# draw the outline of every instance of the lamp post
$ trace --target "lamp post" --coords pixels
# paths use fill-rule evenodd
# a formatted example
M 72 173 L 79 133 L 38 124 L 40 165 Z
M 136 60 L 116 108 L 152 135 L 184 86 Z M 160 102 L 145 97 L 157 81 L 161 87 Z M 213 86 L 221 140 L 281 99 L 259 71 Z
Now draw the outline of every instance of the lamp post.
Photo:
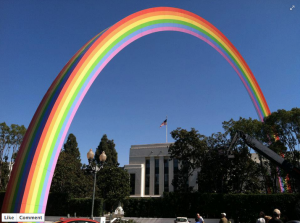
M 103 168 L 103 165 L 107 157 L 104 151 L 103 151 L 99 157 L 100 162 L 100 166 L 98 167 L 96 163 L 94 161 L 94 153 L 91 148 L 87 154 L 87 158 L 89 162 L 89 167 L 92 174 L 93 172 L 94 176 L 94 183 L 93 192 L 92 205 L 91 218 L 93 219 L 94 202 L 95 196 L 96 176 L 97 172 L 100 171 L 101 168 Z

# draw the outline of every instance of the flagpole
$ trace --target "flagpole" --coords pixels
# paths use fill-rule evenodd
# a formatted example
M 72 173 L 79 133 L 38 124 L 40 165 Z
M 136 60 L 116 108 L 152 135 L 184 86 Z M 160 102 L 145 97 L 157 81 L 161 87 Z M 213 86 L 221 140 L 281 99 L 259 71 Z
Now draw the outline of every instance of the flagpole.
M 167 142 L 167 128 L 168 124 L 166 122 L 166 144 Z M 167 120 L 167 116 L 166 115 L 166 120 Z M 167 122 L 168 122 L 169 121 L 167 121 Z

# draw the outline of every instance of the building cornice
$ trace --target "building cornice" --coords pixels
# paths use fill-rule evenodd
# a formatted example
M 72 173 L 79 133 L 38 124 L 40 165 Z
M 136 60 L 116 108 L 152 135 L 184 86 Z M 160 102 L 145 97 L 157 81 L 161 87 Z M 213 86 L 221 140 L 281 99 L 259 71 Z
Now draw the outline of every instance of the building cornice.
M 144 148 L 142 149 L 151 148 L 160 148 L 160 147 L 164 148 L 174 143 L 159 143 L 157 144 L 147 144 L 137 145 L 133 145 L 132 144 L 131 149 L 140 149 Z

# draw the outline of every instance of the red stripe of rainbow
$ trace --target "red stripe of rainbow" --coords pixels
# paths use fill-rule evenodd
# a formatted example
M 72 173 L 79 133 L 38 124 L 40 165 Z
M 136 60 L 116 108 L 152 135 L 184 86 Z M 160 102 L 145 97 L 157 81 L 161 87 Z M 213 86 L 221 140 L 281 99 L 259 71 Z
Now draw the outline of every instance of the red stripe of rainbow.
M 106 31 L 97 35 L 77 52 L 66 65 L 51 85 L 39 106 L 29 126 L 20 149 L 7 190 L 3 206 L 2 213 L 18 212 L 23 213 L 44 213 L 54 170 L 59 153 L 72 120 L 81 102 L 94 80 L 110 60 L 127 45 L 143 36 L 156 32 L 165 31 L 177 31 L 190 34 L 204 41 L 210 45 L 225 58 L 238 74 L 251 98 L 260 119 L 270 114 L 268 106 L 260 88 L 248 65 L 234 46 L 216 27 L 197 15 L 181 9 L 165 7 L 159 7 L 140 11 L 125 18 L 111 27 Z

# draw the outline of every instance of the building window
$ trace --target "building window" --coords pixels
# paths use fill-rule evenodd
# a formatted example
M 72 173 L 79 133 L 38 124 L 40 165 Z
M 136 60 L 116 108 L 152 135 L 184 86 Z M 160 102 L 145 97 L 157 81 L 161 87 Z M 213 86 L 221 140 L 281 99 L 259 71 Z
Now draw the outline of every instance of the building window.
M 154 189 L 155 189 L 154 193 L 155 195 L 159 195 L 159 159 L 155 159 L 155 185 Z
M 178 177 L 178 160 L 177 159 L 173 159 L 173 167 L 174 179 L 177 179 Z M 174 187 L 174 191 L 178 190 L 177 189 L 175 185 Z
M 169 163 L 168 159 L 164 159 L 164 192 L 169 192 Z
M 145 195 L 149 195 L 150 178 L 150 160 L 148 159 L 146 159 L 146 163 L 145 174 Z
M 130 174 L 130 195 L 135 195 L 135 174 Z

